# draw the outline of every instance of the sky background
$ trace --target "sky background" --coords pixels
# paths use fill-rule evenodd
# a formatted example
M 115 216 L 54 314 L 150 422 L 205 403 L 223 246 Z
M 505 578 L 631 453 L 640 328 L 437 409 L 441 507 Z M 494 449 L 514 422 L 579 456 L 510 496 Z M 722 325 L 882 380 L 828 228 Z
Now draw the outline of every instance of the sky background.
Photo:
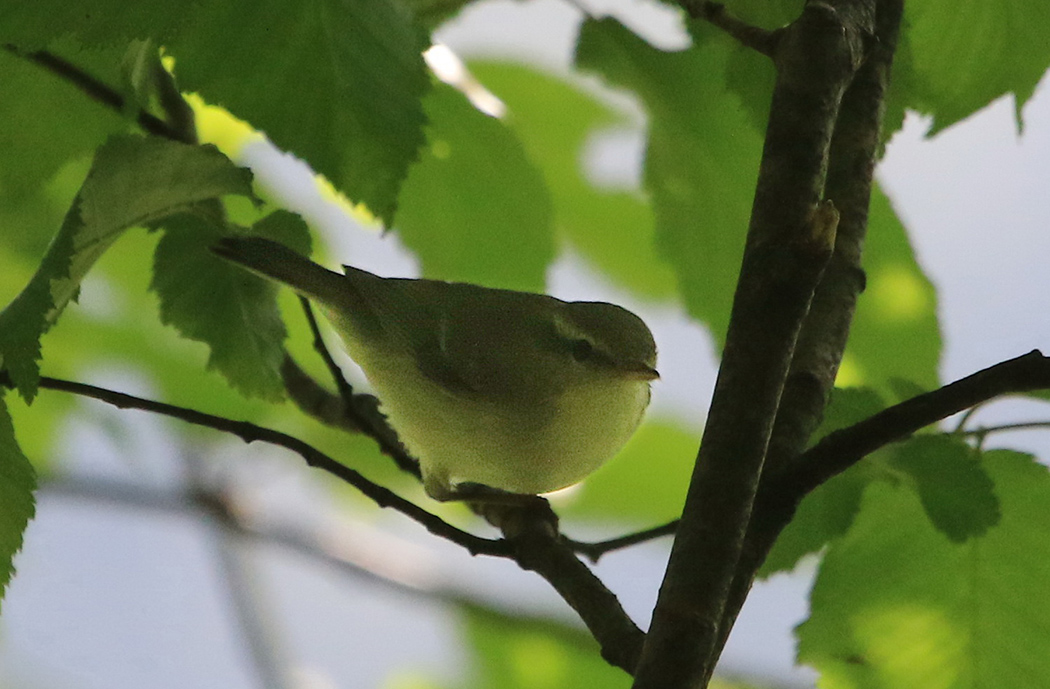
M 44 490 L 0 618 L 0 687 L 56 688 L 187 687 L 238 689 L 259 686 L 222 573 L 233 567 L 250 580 L 278 657 L 303 688 L 409 686 L 415 676 L 462 681 L 465 652 L 451 633 L 459 623 L 443 604 L 349 576 L 274 547 L 241 547 L 206 519 L 184 513 L 175 499 L 150 508 L 118 506 L 57 486 Z M 1042 87 L 1024 110 L 1024 135 L 1016 131 L 1013 102 L 1005 99 L 932 139 L 923 138 L 928 123 L 913 115 L 890 143 L 878 175 L 910 233 L 920 263 L 937 288 L 945 345 L 941 371 L 946 382 L 1050 342 L 1050 292 L 1046 264 L 1050 251 L 1050 97 Z M 227 463 L 253 467 L 246 475 L 253 510 L 275 523 L 301 523 L 359 549 L 352 554 L 416 588 L 469 590 L 507 606 L 531 606 L 571 620 L 564 606 L 540 579 L 499 560 L 473 559 L 436 541 L 398 515 L 373 514 L 370 524 L 343 519 L 331 495 L 293 459 L 231 442 L 223 450 Z M 187 481 L 186 468 L 200 462 L 192 443 L 172 434 L 155 418 L 78 401 L 79 411 L 66 430 L 62 461 L 73 477 L 122 481 L 142 491 L 169 491 Z M 637 302 L 566 256 L 550 273 L 550 291 L 559 296 L 609 299 L 643 313 L 660 344 L 662 381 L 655 391 L 654 410 L 698 427 L 709 400 L 715 362 L 708 337 L 675 309 Z M 522 3 L 500 1 L 480 4 L 435 36 L 463 57 L 507 57 L 566 72 L 580 12 L 567 3 L 544 0 Z M 804 618 L 811 567 L 756 585 L 722 661 L 731 672 L 780 678 L 804 687 L 812 675 L 793 667 L 792 626 Z M 397 249 L 396 234 L 381 238 L 334 214 L 284 159 L 257 148 L 249 156 L 264 167 L 260 174 L 287 188 L 329 231 L 340 235 L 332 251 L 381 274 L 413 275 L 416 263 Z M 597 568 L 634 618 L 646 626 L 667 555 L 665 540 L 610 556 Z M 644 129 L 599 136 L 590 158 L 606 184 L 637 184 Z M 673 12 L 653 4 L 632 1 L 616 15 L 662 48 L 680 48 L 687 40 Z M 981 412 L 981 419 L 1019 421 L 1044 418 L 1044 408 L 1033 402 L 1000 402 Z M 147 395 L 150 385 L 125 369 L 91 371 L 89 381 Z M 1028 432 L 1002 438 L 1011 446 L 1049 456 L 1046 433 Z M 590 2 L 592 13 L 615 4 Z

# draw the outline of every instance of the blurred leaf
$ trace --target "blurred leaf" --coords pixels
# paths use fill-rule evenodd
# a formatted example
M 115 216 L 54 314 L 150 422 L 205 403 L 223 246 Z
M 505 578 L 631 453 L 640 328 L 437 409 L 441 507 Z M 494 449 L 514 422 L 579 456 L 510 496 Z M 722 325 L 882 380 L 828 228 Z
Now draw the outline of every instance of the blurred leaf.
M 667 299 L 676 295 L 676 279 L 668 264 L 658 257 L 654 245 L 654 220 L 652 210 L 640 192 L 598 189 L 587 179 L 582 162 L 590 137 L 604 128 L 626 125 L 624 117 L 585 92 L 560 78 L 524 66 L 490 62 L 471 62 L 471 69 L 479 80 L 505 103 L 508 109 L 506 123 L 520 138 L 529 156 L 542 171 L 553 202 L 555 224 L 558 230 L 584 258 L 601 270 L 604 276 L 644 297 Z
M 36 474 L 15 440 L 13 423 L 7 409 L 3 393 L 0 393 L 0 600 L 14 572 L 12 560 L 21 548 L 25 529 L 35 512 L 34 492 L 36 488 Z
M 62 0 L 35 0 L 29 3 L 18 0 L 0 0 L 0 43 L 12 44 L 26 50 L 39 49 L 60 38 L 73 35 L 78 42 L 90 47 L 124 45 L 134 39 L 145 38 L 144 29 L 161 43 L 165 43 L 186 25 L 194 10 L 206 3 L 200 1 L 189 4 L 165 2 L 161 0 L 141 0 L 134 3 L 127 3 L 120 0 L 84 0 L 73 3 Z M 207 0 L 208 4 L 218 4 L 219 0 Z
M 690 432 L 666 421 L 650 420 L 643 424 L 617 456 L 574 490 L 573 499 L 558 513 L 571 518 L 586 518 L 607 523 L 632 523 L 653 525 L 680 517 L 699 444 L 699 432 Z
M 546 270 L 554 257 L 551 202 L 545 181 L 529 160 L 516 136 L 499 120 L 477 111 L 461 93 L 443 84 L 436 87 L 424 101 L 428 121 L 428 145 L 419 161 L 411 169 L 402 190 L 397 228 L 406 245 L 421 257 L 424 276 L 526 291 L 544 292 Z
M 214 255 L 209 247 L 226 233 L 226 227 L 193 215 L 179 215 L 163 221 L 164 235 L 156 248 L 152 288 L 160 296 L 161 322 L 175 326 L 184 337 L 207 343 L 211 349 L 207 367 L 218 369 L 235 389 L 248 396 L 255 396 L 274 401 L 283 399 L 284 392 L 280 371 L 285 352 L 283 344 L 286 331 L 276 304 L 276 285 Z M 305 223 L 294 214 L 280 211 L 258 222 L 252 232 L 309 252 L 309 236 Z
M 821 424 L 812 436 L 816 441 L 835 431 L 851 426 L 864 420 L 883 410 L 887 406 L 877 391 L 870 388 L 856 387 L 837 387 L 833 389 Z
M 487 689 L 575 689 L 579 687 L 630 687 L 631 677 L 621 670 L 611 666 L 602 659 L 596 642 L 584 631 L 549 620 L 514 616 L 478 606 L 460 606 L 467 633 L 477 657 L 476 668 L 477 674 L 470 686 Z
M 887 381 L 888 388 L 892 391 L 895 401 L 899 402 L 907 400 L 929 392 L 929 389 L 919 385 L 913 381 L 903 378 L 892 378 Z
M 389 222 L 393 214 L 399 187 L 424 140 L 424 116 L 420 101 L 430 84 L 421 53 L 429 44 L 400 0 L 308 0 L 301 2 L 235 0 L 230 2 L 209 2 L 198 11 L 193 26 L 167 45 L 176 59 L 176 73 L 183 88 L 198 91 L 210 103 L 220 105 L 265 133 L 279 147 L 303 159 L 356 201 L 365 203 L 373 213 Z
M 738 97 L 726 90 L 726 71 L 730 48 L 722 41 L 705 42 L 685 51 L 670 53 L 657 50 L 613 19 L 588 20 L 582 26 L 576 53 L 576 67 L 599 75 L 613 86 L 630 89 L 642 100 L 650 117 L 644 184 L 651 195 L 656 219 L 656 240 L 660 255 L 674 267 L 689 314 L 708 325 L 719 343 L 724 340 L 746 234 L 763 139 L 743 109 Z
M 1004 95 L 1013 94 L 1019 124 L 1021 111 L 1050 65 L 1050 44 L 1047 40 L 1047 29 L 1050 25 L 1050 5 L 1042 0 L 1013 0 L 1009 2 L 989 3 L 978 0 L 921 0 L 905 3 L 904 24 L 909 48 L 908 55 L 914 75 L 914 92 L 909 102 L 911 106 L 934 117 L 932 134 L 968 116 Z
M 418 22 L 429 30 L 433 30 L 448 20 L 453 18 L 465 7 L 476 0 L 405 0 L 406 4 L 412 11 Z
M 73 86 L 34 64 L 0 49 L 0 80 L 5 96 L 0 98 L 0 122 L 9 123 L 0 129 L 0 204 L 6 213 L 29 201 L 40 203 L 34 196 L 69 161 L 86 156 L 105 141 L 107 136 L 126 128 L 126 123 L 120 116 L 88 98 Z M 37 232 L 36 227 L 6 228 L 15 236 Z M 54 227 L 46 227 L 49 237 Z M 34 3 L 20 3 L 30 7 Z
M 824 483 L 803 499 L 792 520 L 782 532 L 758 573 L 759 577 L 764 578 L 778 572 L 792 570 L 805 555 L 818 552 L 830 542 L 844 535 L 849 529 L 858 513 L 864 489 L 875 476 L 872 465 L 872 457 Z M 833 392 L 822 424 L 813 437 L 817 440 L 837 430 L 845 428 L 865 419 L 883 409 L 885 405 L 877 393 L 869 388 L 836 388 Z
M 935 289 L 918 264 L 905 231 L 886 196 L 876 187 L 872 195 L 863 266 L 867 274 L 867 289 L 860 295 L 840 376 L 840 382 L 869 385 L 888 397 L 893 395 L 892 379 L 905 379 L 922 388 L 933 389 L 939 386 L 938 370 L 941 348 L 941 341 Z
M 952 541 L 961 543 L 983 534 L 998 523 L 1000 518 L 999 503 L 991 480 L 980 462 L 980 452 L 960 439 L 947 435 L 919 435 L 893 448 L 890 455 L 890 465 L 909 476 L 924 508 L 933 525 Z
M 862 496 L 872 477 L 870 465 L 861 463 L 821 484 L 803 499 L 790 523 L 784 528 L 757 574 L 758 578 L 766 578 L 780 572 L 793 570 L 804 556 L 817 553 L 847 532 L 853 523 L 859 511 Z
M 1042 651 L 1050 642 L 1050 606 L 1044 594 L 1050 575 L 1050 560 L 1043 555 L 1050 535 L 1050 515 L 1044 507 L 1050 499 L 1050 479 L 1045 468 L 1019 452 L 995 451 L 984 454 L 984 465 L 994 482 L 1002 503 L 1002 524 L 965 543 L 953 543 L 930 524 L 917 497 L 909 490 L 883 483 L 872 485 L 865 493 L 862 510 L 849 533 L 828 549 L 811 596 L 811 617 L 797 629 L 800 660 L 821 671 L 821 687 L 878 689 L 1012 687 L 1046 686 L 1050 680 L 1050 658 Z
M 251 195 L 250 173 L 235 166 L 212 146 L 191 146 L 161 139 L 122 136 L 113 138 L 97 152 L 90 172 L 56 236 L 29 284 L 0 314 L 0 354 L 20 392 L 29 401 L 34 396 L 38 377 L 39 338 L 55 321 L 69 300 L 75 298 L 81 281 L 93 264 L 126 229 L 152 221 L 203 200 L 226 194 Z

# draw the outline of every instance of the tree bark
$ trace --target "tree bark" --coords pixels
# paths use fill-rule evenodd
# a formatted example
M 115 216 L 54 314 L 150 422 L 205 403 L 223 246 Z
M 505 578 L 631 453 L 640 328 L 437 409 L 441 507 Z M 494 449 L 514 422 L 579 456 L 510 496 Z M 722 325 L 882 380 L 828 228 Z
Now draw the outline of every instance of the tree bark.
M 744 548 L 755 499 L 788 376 L 796 356 L 796 346 L 816 290 L 835 246 L 835 222 L 828 222 L 828 207 L 823 205 L 830 153 L 843 97 L 866 60 L 875 30 L 876 0 L 831 0 L 808 3 L 799 19 L 779 33 L 773 51 L 777 75 L 752 215 L 722 363 L 681 521 L 633 686 L 640 689 L 682 689 L 707 686 L 732 621 L 761 559 Z M 817 394 L 815 407 L 822 409 L 826 395 Z

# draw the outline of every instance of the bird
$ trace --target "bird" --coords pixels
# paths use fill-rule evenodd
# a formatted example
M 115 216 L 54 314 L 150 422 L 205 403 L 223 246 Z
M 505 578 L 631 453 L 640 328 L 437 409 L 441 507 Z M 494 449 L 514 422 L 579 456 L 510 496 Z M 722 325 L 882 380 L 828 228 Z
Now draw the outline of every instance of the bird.
M 464 500 L 480 485 L 500 493 L 534 496 L 577 484 L 620 450 L 639 426 L 650 400 L 650 383 L 659 377 L 656 367 L 657 349 L 652 333 L 641 318 L 621 306 L 599 301 L 565 301 L 547 295 L 429 279 L 387 278 L 346 265 L 342 274 L 327 269 L 278 242 L 252 235 L 224 237 L 212 246 L 213 253 L 256 274 L 290 287 L 316 304 L 340 336 L 350 358 L 358 364 L 379 399 L 383 412 L 407 449 L 419 461 L 424 491 L 437 501 Z

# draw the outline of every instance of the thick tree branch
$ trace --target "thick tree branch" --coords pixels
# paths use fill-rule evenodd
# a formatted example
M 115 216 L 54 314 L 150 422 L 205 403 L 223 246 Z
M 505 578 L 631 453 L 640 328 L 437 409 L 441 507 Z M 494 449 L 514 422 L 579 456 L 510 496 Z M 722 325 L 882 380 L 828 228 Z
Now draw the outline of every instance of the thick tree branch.
M 860 262 L 867 229 L 870 200 L 884 106 L 902 11 L 902 0 L 879 0 L 875 6 L 875 37 L 867 45 L 867 56 L 844 93 L 830 148 L 825 196 L 834 202 L 841 215 L 835 251 L 819 285 L 801 331 L 775 423 L 767 459 L 767 475 L 804 450 L 821 421 L 845 349 L 859 293 L 864 289 L 865 277 Z M 750 526 L 719 632 L 723 646 L 752 585 L 753 579 L 783 525 L 773 532 L 765 530 L 765 521 L 756 515 Z M 769 494 L 763 485 L 762 494 Z
M 644 634 L 630 619 L 615 596 L 573 552 L 560 537 L 550 521 L 537 518 L 528 509 L 510 508 L 503 512 L 501 527 L 505 535 L 515 546 L 515 559 L 522 568 L 534 571 L 544 577 L 579 615 L 600 645 L 603 659 L 631 674 L 637 666 L 644 640 Z
M 822 198 L 829 148 L 841 98 L 862 59 L 864 39 L 874 30 L 870 16 L 844 1 L 833 4 L 809 3 L 800 18 L 781 33 L 774 58 L 778 71 L 750 226 L 722 363 L 686 503 L 634 686 L 667 689 L 707 686 L 721 648 L 721 625 L 747 530 L 772 428 L 800 328 L 832 248 L 835 234 L 819 231 L 826 225 L 813 215 Z

